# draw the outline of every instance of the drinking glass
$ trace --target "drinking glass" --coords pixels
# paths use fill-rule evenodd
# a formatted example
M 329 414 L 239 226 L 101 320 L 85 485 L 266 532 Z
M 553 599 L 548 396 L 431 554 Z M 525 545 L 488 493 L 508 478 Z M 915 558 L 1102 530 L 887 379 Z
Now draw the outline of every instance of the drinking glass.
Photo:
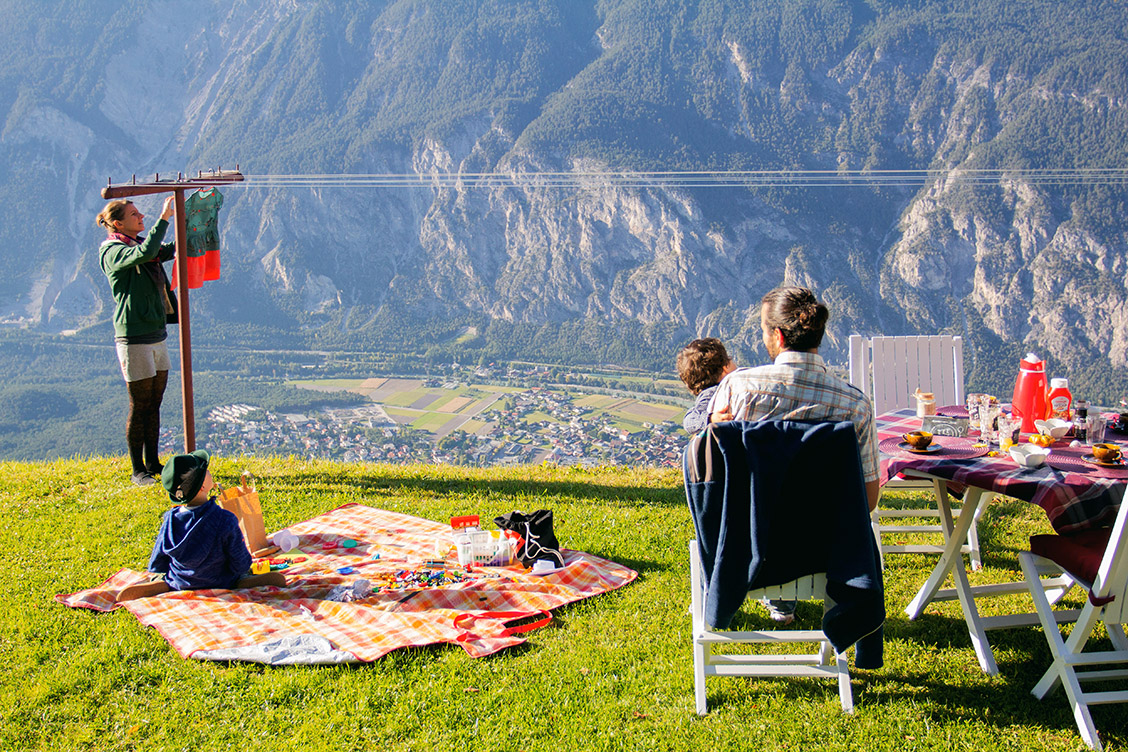
M 1021 419 L 1001 413 L 998 417 L 998 443 L 1001 451 L 1006 452 L 1016 443 L 1016 437 L 1021 427 Z
M 980 430 L 980 399 L 983 395 L 976 393 L 971 393 L 966 396 L 966 405 L 968 414 L 969 426 L 969 431 L 976 431 Z
M 1105 430 L 1107 423 L 1106 419 L 1100 414 L 1089 414 L 1086 419 L 1087 444 L 1091 445 L 1103 442 Z
M 997 443 L 998 439 L 997 428 L 997 421 L 1000 415 L 1000 408 L 997 402 L 993 403 L 989 395 L 983 395 L 980 402 L 981 437 L 986 441 L 990 443 Z

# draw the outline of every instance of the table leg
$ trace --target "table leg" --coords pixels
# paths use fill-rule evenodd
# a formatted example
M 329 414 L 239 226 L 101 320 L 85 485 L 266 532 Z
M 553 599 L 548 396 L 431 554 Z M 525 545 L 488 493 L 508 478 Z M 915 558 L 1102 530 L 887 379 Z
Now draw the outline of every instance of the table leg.
M 966 538 L 972 522 L 977 518 L 984 495 L 990 493 L 975 487 L 969 487 L 959 516 L 953 526 L 946 486 L 942 481 L 937 481 L 937 501 L 942 523 L 947 533 L 945 549 L 932 573 L 905 611 L 911 620 L 917 618 L 934 598 L 947 575 L 952 574 L 954 588 L 969 631 L 969 635 L 979 663 L 983 671 L 990 675 L 997 674 L 998 670 L 975 601 L 974 593 L 970 584 L 960 551 L 961 545 Z
M 954 586 L 968 629 L 971 642 L 982 670 L 989 675 L 997 674 L 998 670 L 975 600 L 974 592 L 969 582 L 966 569 L 962 566 L 952 567 Z
M 981 494 L 978 508 L 976 512 L 973 524 L 969 530 L 968 544 L 971 550 L 970 556 L 971 566 L 973 571 L 977 571 L 982 568 L 982 563 L 980 546 L 977 531 L 977 525 L 984 510 L 988 506 L 994 494 L 990 492 L 985 492 Z
M 963 564 L 960 549 L 974 518 L 983 490 L 973 487 L 968 488 L 960 514 L 953 528 L 951 520 L 951 507 L 948 501 L 946 483 L 938 480 L 937 501 L 941 522 L 947 532 L 945 547 L 929 577 L 905 610 L 910 619 L 916 619 L 933 599 L 948 574 L 957 563 Z
M 1121 624 L 1110 624 L 1106 623 L 1106 627 L 1110 640 L 1116 649 L 1128 651 L 1128 638 Z

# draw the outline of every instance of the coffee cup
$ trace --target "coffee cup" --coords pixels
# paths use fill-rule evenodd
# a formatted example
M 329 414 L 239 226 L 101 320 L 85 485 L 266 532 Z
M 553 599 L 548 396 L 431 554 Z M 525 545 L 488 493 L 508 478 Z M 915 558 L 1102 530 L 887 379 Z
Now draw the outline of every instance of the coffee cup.
M 915 449 L 922 450 L 929 446 L 933 438 L 933 433 L 921 430 L 917 430 L 901 435 L 905 442 Z
M 1101 462 L 1105 462 L 1110 463 L 1119 461 L 1122 455 L 1122 451 L 1119 445 L 1108 443 L 1098 443 L 1092 445 L 1092 452 L 1095 459 Z

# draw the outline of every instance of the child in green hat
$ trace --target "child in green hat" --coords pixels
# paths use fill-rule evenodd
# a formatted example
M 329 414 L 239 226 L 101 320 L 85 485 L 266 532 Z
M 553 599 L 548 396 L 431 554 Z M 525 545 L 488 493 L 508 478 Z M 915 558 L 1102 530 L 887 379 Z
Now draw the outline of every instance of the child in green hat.
M 210 457 L 206 451 L 198 450 L 189 454 L 177 455 L 167 461 L 162 471 L 161 480 L 172 501 L 181 505 L 166 512 L 149 561 L 148 570 L 156 576 L 146 582 L 124 588 L 118 596 L 118 602 L 157 595 L 171 590 L 248 588 L 268 585 L 285 586 L 285 578 L 279 571 L 257 575 L 250 574 L 252 559 L 235 515 L 217 505 L 208 495 L 216 486 L 209 469 Z

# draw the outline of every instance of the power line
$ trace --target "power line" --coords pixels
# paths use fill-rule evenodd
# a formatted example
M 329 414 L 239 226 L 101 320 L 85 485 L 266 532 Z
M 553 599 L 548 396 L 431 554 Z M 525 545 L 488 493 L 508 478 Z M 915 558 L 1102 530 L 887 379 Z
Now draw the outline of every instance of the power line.
M 299 174 L 247 175 L 242 188 L 422 188 L 490 189 L 509 188 L 530 190 L 560 188 L 596 189 L 614 187 L 655 188 L 714 188 L 919 187 L 941 182 L 950 184 L 992 186 L 1008 183 L 1040 185 L 1128 186 L 1128 168 L 1057 168 L 957 169 L 940 170 L 788 170 L 728 171 L 581 171 L 445 172 L 384 173 L 370 174 Z

